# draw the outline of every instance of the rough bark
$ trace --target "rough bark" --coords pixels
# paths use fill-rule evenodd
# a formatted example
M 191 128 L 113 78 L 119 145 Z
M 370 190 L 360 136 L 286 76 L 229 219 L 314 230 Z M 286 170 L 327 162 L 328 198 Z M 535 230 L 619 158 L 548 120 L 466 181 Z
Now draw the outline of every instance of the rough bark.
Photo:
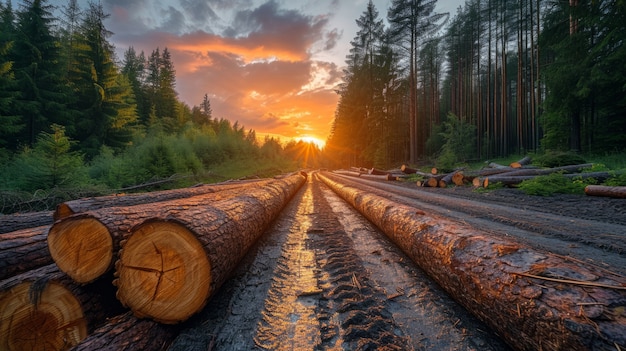
M 538 168 L 520 169 L 514 170 L 506 173 L 503 175 L 510 176 L 527 176 L 546 175 L 559 172 L 566 173 L 577 173 L 582 171 L 587 168 L 591 168 L 594 164 L 589 163 L 587 164 L 571 165 L 551 168 L 543 169 Z
M 611 186 L 593 185 L 589 185 L 585 187 L 585 191 L 586 195 L 593 196 L 597 196 L 617 198 L 626 198 L 626 186 Z
M 48 238 L 48 246 L 52 257 L 61 270 L 80 283 L 89 283 L 113 268 L 120 246 L 120 242 L 128 236 L 131 228 L 150 218 L 161 215 L 167 215 L 193 208 L 202 208 L 223 200 L 229 199 L 258 187 L 255 185 L 247 187 L 242 187 L 174 200 L 156 202 L 124 207 L 110 207 L 79 213 L 59 220 L 50 228 Z M 264 185 L 270 184 L 264 181 Z
M 626 278 L 589 264 L 527 247 L 517 242 L 499 237 L 441 217 L 429 215 L 417 208 L 397 204 L 384 198 L 341 184 L 340 178 L 324 173 L 319 176 L 327 185 L 375 224 L 454 298 L 472 313 L 489 325 L 516 350 L 566 350 L 617 349 L 626 347 L 626 315 L 622 312 L 626 305 Z
M 444 188 L 451 184 L 460 185 L 464 184 L 463 183 L 463 173 L 460 171 L 457 171 L 446 174 L 443 178 L 439 179 L 438 185 L 439 187 Z
M 97 197 L 84 198 L 65 202 L 57 206 L 53 216 L 55 221 L 65 218 L 77 213 L 96 210 L 103 208 L 112 207 L 130 206 L 154 202 L 165 201 L 212 193 L 219 191 L 234 189 L 257 183 L 258 181 L 235 181 L 216 184 L 206 184 L 192 187 L 151 192 L 147 193 L 125 194 L 119 194 Z
M 33 228 L 23 229 L 12 232 L 6 233 L 0 235 L 0 280 L 46 265 L 53 263 L 47 244 L 47 233 L 50 226 L 41 226 Z
M 116 274 L 117 298 L 139 317 L 148 317 L 163 323 L 172 324 L 185 320 L 200 310 L 229 276 L 237 264 L 305 181 L 305 176 L 298 174 L 287 178 L 270 182 L 265 187 L 252 190 L 244 195 L 207 206 L 190 207 L 176 212 L 164 212 L 132 229 L 132 233 L 124 244 L 116 264 Z
M 132 311 L 113 317 L 83 340 L 75 347 L 70 350 L 75 351 L 90 351 L 94 350 L 105 351 L 152 351 L 167 350 L 169 346 L 175 338 L 178 333 L 178 328 L 175 326 L 165 325 L 149 320 L 139 319 L 132 315 Z
M 506 174 L 495 176 L 485 178 L 484 185 L 485 188 L 492 184 L 501 183 L 508 186 L 515 186 L 523 182 L 521 181 L 533 179 L 538 176 L 529 175 L 523 176 L 524 175 L 515 176 L 511 176 Z M 614 176 L 614 175 L 608 172 L 590 172 L 588 173 L 580 173 L 564 174 L 561 176 L 572 179 L 579 177 L 583 179 L 593 178 L 600 182 L 604 181 Z
M 121 311 L 121 306 L 113 297 L 113 292 L 110 282 L 102 282 L 88 286 L 79 286 L 52 264 L 0 281 L 0 350 L 65 350 L 76 344 L 85 337 L 108 317 Z
M 23 229 L 31 228 L 41 226 L 53 224 L 53 211 L 42 211 L 40 212 L 16 213 L 17 214 L 6 215 L 0 214 L 0 234 L 11 232 Z

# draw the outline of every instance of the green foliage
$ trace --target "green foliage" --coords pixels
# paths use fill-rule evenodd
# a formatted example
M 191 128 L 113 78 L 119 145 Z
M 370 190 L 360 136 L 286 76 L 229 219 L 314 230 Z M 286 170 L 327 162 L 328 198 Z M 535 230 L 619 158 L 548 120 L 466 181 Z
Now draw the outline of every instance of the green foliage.
M 527 194 L 531 195 L 548 196 L 558 193 L 565 194 L 584 194 L 584 188 L 588 185 L 597 183 L 595 179 L 591 178 L 584 179 L 578 178 L 570 179 L 559 173 L 554 173 L 549 175 L 539 176 L 532 179 L 523 181 L 519 186 L 520 189 Z
M 43 132 L 38 136 L 37 141 L 32 149 L 26 148 L 17 156 L 8 169 L 11 179 L 6 180 L 9 187 L 30 191 L 60 187 L 80 186 L 87 183 L 86 171 L 83 165 L 83 155 L 71 150 L 72 142 L 65 134 L 63 126 L 52 125 L 52 133 Z
M 439 133 L 444 142 L 436 162 L 437 167 L 445 171 L 451 171 L 458 163 L 465 162 L 470 159 L 475 155 L 475 142 L 476 144 L 475 126 L 466 121 L 460 119 L 452 113 L 449 113 L 447 118 L 443 125 L 442 131 Z

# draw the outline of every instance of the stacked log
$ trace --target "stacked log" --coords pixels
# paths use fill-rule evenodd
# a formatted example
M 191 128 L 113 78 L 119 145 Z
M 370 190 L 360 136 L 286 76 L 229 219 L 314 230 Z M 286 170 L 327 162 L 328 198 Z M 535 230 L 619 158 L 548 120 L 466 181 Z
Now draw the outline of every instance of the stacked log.
M 626 278 L 589 264 L 534 249 L 517 242 L 474 229 L 442 217 L 427 214 L 420 209 L 398 204 L 376 195 L 342 184 L 340 178 L 326 172 L 318 175 L 324 183 L 376 225 L 457 301 L 492 328 L 516 350 L 595 350 L 624 349 L 626 345 L 626 314 L 622 313 L 626 305 Z
M 51 227 L 47 238 L 48 246 L 52 257 L 61 270 L 80 283 L 88 283 L 98 278 L 113 268 L 122 241 L 130 235 L 131 228 L 152 217 L 179 212 L 189 208 L 204 208 L 222 200 L 232 198 L 260 186 L 267 185 L 269 181 L 264 181 L 221 191 L 204 193 L 200 195 L 173 200 L 147 203 L 132 206 L 106 207 L 79 213 L 62 218 Z M 83 209 L 89 208 L 79 201 L 80 206 L 72 205 L 65 208 Z M 157 196 L 153 199 L 163 199 Z
M 77 344 L 99 325 L 115 313 L 121 311 L 121 305 L 113 299 L 110 281 L 85 287 L 75 283 L 66 275 L 58 270 L 54 263 L 0 281 L 0 349 L 5 350 L 64 350 Z
M 591 185 L 587 185 L 585 188 L 586 195 L 593 196 L 597 196 L 617 198 L 626 198 L 626 186 L 613 186 Z
M 182 211 L 172 212 L 147 220 L 132 230 L 127 242 L 123 246 L 116 267 L 117 298 L 139 317 L 148 317 L 163 323 L 172 324 L 183 321 L 200 310 L 227 278 L 252 245 L 280 212 L 284 206 L 304 182 L 305 178 L 301 175 L 294 176 L 267 184 L 264 188 L 251 190 L 245 195 L 203 207 L 192 207 Z
M 78 200 L 66 203 L 56 215 L 59 220 L 52 225 L 21 229 L 0 235 L 0 350 L 26 349 L 66 350 L 74 346 L 76 350 L 152 350 L 165 349 L 177 334 L 179 328 L 161 323 L 173 324 L 184 320 L 199 310 L 224 282 L 239 261 L 305 181 L 306 173 L 298 172 L 279 179 L 271 179 L 195 189 L 161 192 L 129 196 L 113 196 Z M 114 266 L 118 267 L 116 273 L 106 273 Z M 123 314 L 124 307 L 132 310 Z M 95 266 L 97 273 L 89 272 Z M 48 212 L 51 223 L 53 214 Z M 72 262 L 74 268 L 67 269 Z
M 0 280 L 46 265 L 53 263 L 47 244 L 47 233 L 50 226 L 41 226 L 32 228 L 18 230 L 13 232 L 0 234 Z

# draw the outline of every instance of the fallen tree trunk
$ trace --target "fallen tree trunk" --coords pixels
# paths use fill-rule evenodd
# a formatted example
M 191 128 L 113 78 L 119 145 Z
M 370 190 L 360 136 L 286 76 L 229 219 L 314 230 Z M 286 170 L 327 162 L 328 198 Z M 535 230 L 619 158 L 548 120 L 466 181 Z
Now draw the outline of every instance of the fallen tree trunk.
M 618 198 L 626 198 L 626 186 L 613 186 L 591 185 L 587 185 L 584 190 L 586 195 L 592 196 L 596 196 Z
M 24 229 L 0 235 L 0 280 L 46 265 L 53 263 L 47 244 L 47 233 L 50 226 L 41 226 L 39 227 Z
M 227 278 L 252 245 L 261 235 L 305 181 L 305 176 L 298 174 L 282 180 L 273 181 L 262 188 L 251 190 L 245 195 L 208 206 L 187 208 L 176 212 L 165 212 L 146 221 L 134 228 L 123 246 L 116 264 L 116 275 L 117 297 L 123 304 L 131 309 L 137 317 L 148 317 L 163 323 L 172 324 L 185 320 L 200 310 Z
M 490 177 L 485 178 L 483 185 L 486 189 L 490 185 L 494 184 L 499 183 L 509 186 L 515 186 L 519 184 L 525 180 L 530 180 L 536 178 L 537 176 L 528 175 L 526 176 L 510 176 L 507 174 L 502 175 Z M 593 178 L 600 182 L 602 182 L 614 176 L 614 174 L 607 172 L 590 172 L 588 173 L 580 173 L 562 174 L 562 176 L 571 179 L 581 177 L 579 178 L 583 179 Z
M 401 172 L 408 174 L 413 174 L 418 172 L 418 170 L 410 167 L 404 164 L 400 167 Z
M 537 168 L 519 169 L 505 173 L 504 176 L 531 176 L 546 175 L 559 172 L 568 173 L 577 173 L 587 168 L 591 168 L 594 164 L 589 163 L 587 164 L 571 165 L 551 168 L 543 169 Z
M 356 177 L 360 177 L 362 174 L 361 172 L 357 171 L 339 170 L 334 170 L 333 173 Z
M 518 169 L 524 167 L 522 166 L 528 165 L 530 164 L 532 160 L 530 156 L 526 156 L 519 161 L 513 162 L 509 165 L 510 167 Z
M 7 215 L 0 214 L 0 234 L 2 234 L 19 230 L 24 229 L 47 225 L 51 225 L 53 222 L 53 211 L 41 211 L 39 212 L 35 212 L 19 213 Z
M 317 176 L 326 184 L 377 226 L 457 301 L 496 331 L 509 345 L 518 350 L 584 350 L 617 349 L 626 347 L 626 314 L 620 312 L 626 307 L 626 278 L 591 265 L 531 248 L 441 217 L 426 215 L 424 211 L 390 201 L 382 197 L 342 184 L 340 178 L 324 173 Z
M 439 180 L 438 185 L 440 188 L 444 188 L 452 184 L 459 185 L 463 185 L 463 173 L 460 171 L 455 171 L 445 175 L 444 177 Z
M 110 283 L 87 286 L 79 286 L 52 264 L 0 281 L 0 350 L 65 350 L 75 345 L 84 338 L 108 317 L 121 311 L 121 306 L 114 298 Z
M 89 283 L 113 268 L 120 246 L 120 242 L 128 236 L 132 227 L 154 216 L 179 212 L 186 209 L 198 207 L 204 208 L 220 201 L 226 200 L 256 189 L 261 185 L 265 186 L 279 180 L 270 181 L 237 188 L 174 200 L 157 202 L 125 207 L 110 207 L 79 213 L 59 220 L 50 228 L 48 236 L 48 246 L 51 256 L 61 270 L 80 283 Z
M 99 350 L 122 351 L 154 351 L 167 350 L 170 345 L 178 334 L 178 328 L 175 326 L 161 324 L 150 320 L 140 319 L 132 315 L 132 312 L 128 312 L 109 319 L 106 324 L 102 325 L 73 348 L 72 351 L 86 351 Z
M 105 196 L 85 198 L 69 201 L 59 204 L 54 212 L 53 217 L 55 221 L 65 218 L 77 213 L 91 211 L 109 207 L 113 207 L 130 206 L 154 202 L 165 201 L 212 193 L 219 191 L 234 189 L 257 183 L 259 181 L 237 181 L 218 184 L 211 184 L 184 188 L 133 194 L 117 194 Z
M 391 174 L 378 175 L 366 174 L 361 174 L 360 177 L 362 178 L 376 180 L 393 181 L 397 180 L 397 177 Z
M 372 168 L 368 170 L 368 174 L 373 175 L 387 175 L 391 173 L 386 171 L 385 171 L 374 168 Z

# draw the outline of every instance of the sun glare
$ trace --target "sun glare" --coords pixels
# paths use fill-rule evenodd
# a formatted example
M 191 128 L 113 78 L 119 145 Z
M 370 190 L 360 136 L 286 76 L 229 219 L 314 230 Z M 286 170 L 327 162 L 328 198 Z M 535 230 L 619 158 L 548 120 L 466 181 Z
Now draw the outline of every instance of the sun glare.
M 326 142 L 318 138 L 310 136 L 304 136 L 302 137 L 297 137 L 296 140 L 314 144 L 320 148 L 320 149 L 324 148 Z

